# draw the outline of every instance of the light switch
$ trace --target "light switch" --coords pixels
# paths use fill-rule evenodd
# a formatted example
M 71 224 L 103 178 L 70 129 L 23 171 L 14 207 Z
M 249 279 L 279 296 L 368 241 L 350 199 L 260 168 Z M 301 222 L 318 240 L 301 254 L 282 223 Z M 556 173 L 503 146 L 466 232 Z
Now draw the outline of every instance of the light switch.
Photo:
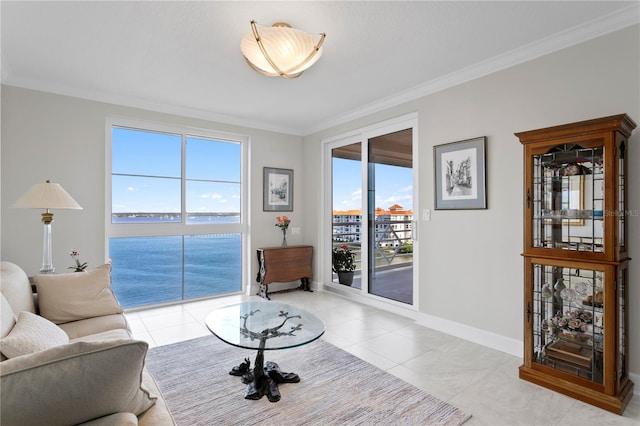
M 423 212 L 423 220 L 426 221 L 430 221 L 431 219 L 431 210 L 429 209 L 424 209 Z

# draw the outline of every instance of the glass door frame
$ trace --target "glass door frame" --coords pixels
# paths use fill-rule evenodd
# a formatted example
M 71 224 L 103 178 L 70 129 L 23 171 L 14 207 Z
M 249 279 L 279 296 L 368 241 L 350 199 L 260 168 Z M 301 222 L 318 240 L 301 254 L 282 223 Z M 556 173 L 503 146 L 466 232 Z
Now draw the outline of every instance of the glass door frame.
M 418 113 L 411 113 L 398 117 L 322 140 L 322 156 L 323 168 L 321 214 L 320 220 L 321 224 L 320 247 L 319 254 L 321 283 L 324 290 L 335 292 L 347 297 L 357 299 L 365 303 L 396 312 L 411 311 L 418 311 L 419 293 L 419 263 L 415 259 L 419 259 L 418 228 L 418 184 L 419 180 L 418 159 Z M 361 289 L 352 288 L 332 282 L 331 264 L 333 203 L 332 198 L 332 150 L 339 147 L 357 143 L 362 143 L 361 159 L 361 186 L 363 193 L 361 204 L 362 220 L 361 229 L 364 230 L 361 236 L 362 247 L 369 247 L 369 237 L 367 231 L 369 224 L 369 219 L 367 213 L 367 198 L 366 194 L 368 173 L 368 141 L 373 138 L 412 128 L 412 149 L 413 221 L 412 225 L 413 247 L 413 304 L 408 304 L 377 296 L 369 292 L 369 256 L 361 256 Z

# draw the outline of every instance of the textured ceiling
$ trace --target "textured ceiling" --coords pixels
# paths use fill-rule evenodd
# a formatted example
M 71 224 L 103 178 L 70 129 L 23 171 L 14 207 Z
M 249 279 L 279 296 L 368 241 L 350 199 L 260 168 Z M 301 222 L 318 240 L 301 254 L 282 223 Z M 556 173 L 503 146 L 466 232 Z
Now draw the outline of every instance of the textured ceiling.
M 2 83 L 241 125 L 302 135 L 505 67 L 638 22 L 638 2 L 593 1 L 437 2 L 430 1 L 358 2 L 285 2 L 157 1 L 15 2 L 1 1 Z M 240 38 L 249 31 L 251 18 L 266 26 L 280 20 L 311 33 L 327 32 L 323 57 L 300 77 L 292 80 L 260 75 L 248 67 L 239 51 Z

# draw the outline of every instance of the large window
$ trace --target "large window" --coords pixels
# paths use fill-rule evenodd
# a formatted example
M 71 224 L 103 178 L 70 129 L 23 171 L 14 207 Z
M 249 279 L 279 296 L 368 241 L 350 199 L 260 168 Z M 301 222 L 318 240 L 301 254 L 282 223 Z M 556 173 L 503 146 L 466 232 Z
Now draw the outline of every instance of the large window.
M 242 291 L 242 268 L 244 232 L 244 201 L 243 176 L 246 141 L 242 136 L 224 135 L 165 126 L 119 120 L 106 123 L 109 140 L 107 194 L 108 219 L 106 226 L 109 256 L 112 263 L 113 289 L 124 308 L 170 302 L 238 292 Z

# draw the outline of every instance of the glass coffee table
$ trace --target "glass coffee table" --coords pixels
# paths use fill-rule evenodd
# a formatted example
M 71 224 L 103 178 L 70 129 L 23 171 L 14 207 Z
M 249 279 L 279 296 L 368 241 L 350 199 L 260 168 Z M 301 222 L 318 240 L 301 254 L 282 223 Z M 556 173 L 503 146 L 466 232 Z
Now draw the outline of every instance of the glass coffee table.
M 325 332 L 325 325 L 318 317 L 302 309 L 289 305 L 272 301 L 251 301 L 228 306 L 213 311 L 206 318 L 205 322 L 208 329 L 217 337 L 226 343 L 241 348 L 258 350 L 252 370 L 249 357 L 237 366 L 233 367 L 229 374 L 242 377 L 242 382 L 246 384 L 245 398 L 256 400 L 266 395 L 270 402 L 278 402 L 281 396 L 277 386 L 282 383 L 296 383 L 301 380 L 297 374 L 283 372 L 275 362 L 264 361 L 264 351 L 286 349 L 304 345 L 318 339 Z

